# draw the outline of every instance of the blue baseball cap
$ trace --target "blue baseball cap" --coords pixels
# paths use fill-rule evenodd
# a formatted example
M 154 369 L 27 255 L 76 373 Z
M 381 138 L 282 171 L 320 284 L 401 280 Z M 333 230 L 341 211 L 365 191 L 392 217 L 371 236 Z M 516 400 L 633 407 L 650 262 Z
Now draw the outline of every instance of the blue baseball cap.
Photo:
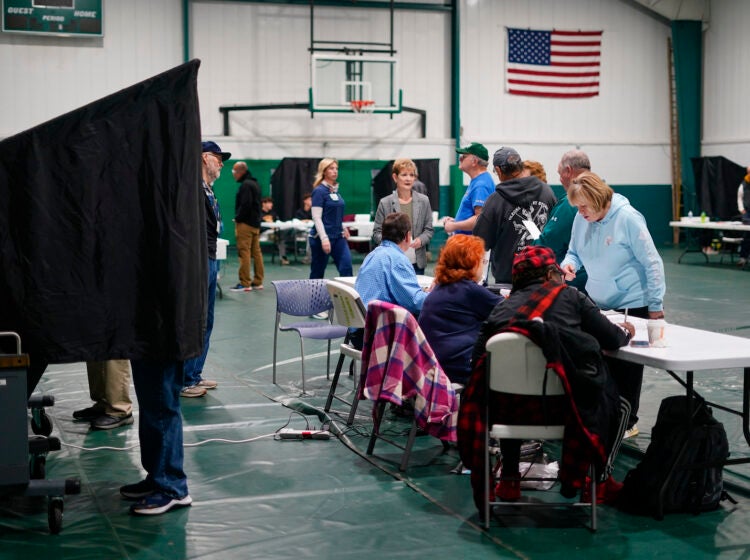
M 215 142 L 211 141 L 202 141 L 202 152 L 209 152 L 214 153 L 220 155 L 223 161 L 227 160 L 231 157 L 231 153 L 226 152 L 222 152 L 220 147 Z

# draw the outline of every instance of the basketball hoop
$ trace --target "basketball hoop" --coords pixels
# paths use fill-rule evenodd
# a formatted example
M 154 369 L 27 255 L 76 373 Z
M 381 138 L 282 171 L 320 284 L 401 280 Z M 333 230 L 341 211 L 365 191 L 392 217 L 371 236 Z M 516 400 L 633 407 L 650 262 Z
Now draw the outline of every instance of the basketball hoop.
M 350 103 L 351 108 L 354 113 L 370 113 L 374 112 L 375 108 L 375 100 L 351 100 Z

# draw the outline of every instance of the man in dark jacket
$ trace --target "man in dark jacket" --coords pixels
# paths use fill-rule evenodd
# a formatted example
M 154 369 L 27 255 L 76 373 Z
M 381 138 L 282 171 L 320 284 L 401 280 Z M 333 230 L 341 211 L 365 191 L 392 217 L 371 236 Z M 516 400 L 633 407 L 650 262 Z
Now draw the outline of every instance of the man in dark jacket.
M 236 194 L 235 205 L 235 232 L 239 261 L 239 283 L 229 290 L 236 292 L 251 292 L 253 287 L 262 289 L 264 274 L 264 267 L 260 244 L 261 194 L 259 184 L 249 171 L 247 164 L 243 161 L 238 161 L 232 168 L 233 177 L 240 185 Z M 252 282 L 250 274 L 250 263 L 252 257 L 254 272 Z
M 511 271 L 514 255 L 532 242 L 546 224 L 549 212 L 557 202 L 555 195 L 549 186 L 534 176 L 522 177 L 523 169 L 523 160 L 515 149 L 504 147 L 496 151 L 493 157 L 493 164 L 500 179 L 495 191 L 487 198 L 483 211 L 479 216 L 472 232 L 484 240 L 486 250 L 492 250 L 491 262 L 493 275 L 497 283 L 511 283 Z

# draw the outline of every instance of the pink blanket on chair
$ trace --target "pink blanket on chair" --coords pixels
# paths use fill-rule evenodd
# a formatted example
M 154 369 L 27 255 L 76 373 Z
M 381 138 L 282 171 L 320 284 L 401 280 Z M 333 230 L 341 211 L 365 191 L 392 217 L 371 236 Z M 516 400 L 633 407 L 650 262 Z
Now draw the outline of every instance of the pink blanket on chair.
M 406 309 L 390 303 L 374 300 L 368 305 L 362 359 L 362 380 L 359 398 L 366 398 L 374 401 L 385 400 L 400 406 L 406 398 L 415 397 L 415 415 L 418 427 L 441 440 L 455 442 L 458 410 L 456 395 L 447 376 L 442 369 L 416 320 Z

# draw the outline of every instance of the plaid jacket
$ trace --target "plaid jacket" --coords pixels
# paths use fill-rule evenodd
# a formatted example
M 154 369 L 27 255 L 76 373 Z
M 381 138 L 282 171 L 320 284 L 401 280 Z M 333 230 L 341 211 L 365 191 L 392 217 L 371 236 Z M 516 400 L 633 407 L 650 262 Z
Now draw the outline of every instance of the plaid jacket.
M 563 287 L 551 288 L 547 284 L 533 294 L 528 303 L 519 309 L 514 320 L 499 332 L 507 331 L 519 333 L 529 338 L 541 348 L 548 362 L 547 366 L 559 376 L 566 390 L 565 406 L 561 407 L 560 398 L 542 397 L 528 397 L 495 393 L 490 396 L 491 421 L 496 424 L 509 414 L 514 414 L 512 421 L 533 424 L 546 424 L 551 416 L 557 424 L 561 419 L 558 414 L 563 414 L 565 429 L 559 479 L 566 486 L 577 489 L 582 487 L 589 466 L 592 462 L 602 466 L 606 461 L 606 449 L 597 429 L 590 429 L 591 417 L 587 413 L 585 422 L 573 398 L 568 375 L 574 367 L 567 353 L 576 352 L 575 348 L 565 348 L 560 343 L 558 327 L 552 323 L 529 320 L 542 315 Z M 488 394 L 485 362 L 486 353 L 475 364 L 472 376 L 462 395 L 458 431 L 458 446 L 463 464 L 472 471 L 472 484 L 477 507 L 482 507 L 483 493 L 481 487 L 484 479 L 485 441 L 488 420 L 486 415 Z M 517 416 L 519 409 L 523 411 L 522 417 Z
M 415 397 L 415 414 L 417 425 L 431 435 L 446 441 L 456 441 L 456 431 L 458 408 L 455 393 L 447 376 L 443 371 L 416 320 L 407 310 L 397 305 L 373 299 L 368 305 L 362 357 L 362 376 L 359 399 L 384 400 L 401 405 L 406 398 Z

